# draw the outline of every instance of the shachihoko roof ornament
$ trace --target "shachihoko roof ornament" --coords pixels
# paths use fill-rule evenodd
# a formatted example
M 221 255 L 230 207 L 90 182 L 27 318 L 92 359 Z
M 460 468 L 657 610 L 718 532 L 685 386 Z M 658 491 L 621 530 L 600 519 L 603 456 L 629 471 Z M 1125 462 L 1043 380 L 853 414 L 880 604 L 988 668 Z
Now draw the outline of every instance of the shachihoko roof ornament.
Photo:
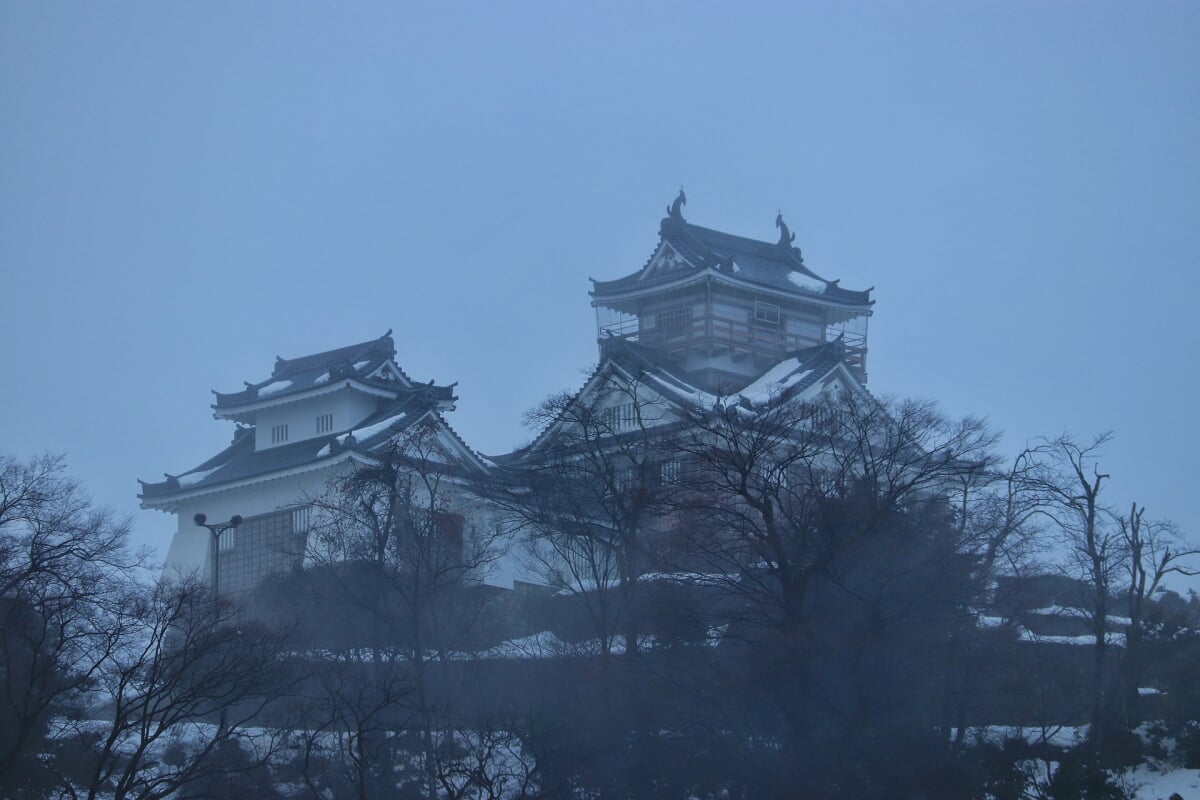
M 667 209 L 667 213 L 669 217 L 680 222 L 684 221 L 682 214 L 682 206 L 687 204 L 687 200 L 682 185 L 678 195 L 672 203 Z
M 796 263 L 803 266 L 803 260 L 801 252 L 799 248 L 793 245 L 796 234 L 792 232 L 784 221 L 780 210 L 775 221 L 776 227 L 780 229 L 780 238 L 778 245 L 795 260 Z

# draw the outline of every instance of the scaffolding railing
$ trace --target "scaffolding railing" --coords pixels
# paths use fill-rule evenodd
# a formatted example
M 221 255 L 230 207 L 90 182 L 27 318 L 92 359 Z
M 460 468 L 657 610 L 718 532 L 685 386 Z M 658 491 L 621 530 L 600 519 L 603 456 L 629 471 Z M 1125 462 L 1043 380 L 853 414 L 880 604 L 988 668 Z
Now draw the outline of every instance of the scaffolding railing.
M 671 354 L 701 345 L 730 346 L 734 351 L 778 354 L 802 349 L 842 338 L 847 364 L 866 375 L 867 330 L 865 317 L 830 325 L 822 329 L 820 338 L 788 330 L 784 325 L 766 323 L 753 320 L 714 316 L 675 319 L 671 324 L 642 328 L 637 317 L 605 309 L 605 315 L 597 308 L 597 331 L 599 339 L 619 338 L 635 342 L 665 354 Z

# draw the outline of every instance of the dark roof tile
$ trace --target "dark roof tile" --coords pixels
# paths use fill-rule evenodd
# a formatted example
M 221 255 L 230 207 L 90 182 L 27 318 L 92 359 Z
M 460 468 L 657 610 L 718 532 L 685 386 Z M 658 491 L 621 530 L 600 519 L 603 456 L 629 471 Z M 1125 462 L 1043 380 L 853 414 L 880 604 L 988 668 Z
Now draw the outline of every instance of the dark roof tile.
M 599 298 L 634 290 L 642 290 L 669 283 L 713 269 L 735 280 L 799 296 L 814 296 L 843 305 L 867 305 L 871 303 L 870 290 L 854 291 L 841 288 L 836 280 L 830 281 L 818 275 L 805 265 L 799 250 L 787 242 L 770 243 L 734 235 L 691 224 L 679 218 L 666 217 L 660 228 L 660 240 L 668 243 L 694 266 L 691 270 L 670 270 L 648 276 L 644 275 L 646 267 L 639 271 L 612 281 L 594 281 L 594 295 Z
M 327 435 L 255 451 L 254 428 L 239 428 L 230 446 L 192 470 L 159 482 L 140 481 L 142 490 L 140 496 L 144 500 L 153 500 L 199 489 L 208 489 L 315 464 L 349 450 L 369 455 L 382 449 L 394 437 L 431 413 L 437 416 L 437 398 L 435 394 L 409 391 L 393 402 L 387 403 L 348 432 Z
M 389 391 L 401 391 L 414 383 L 404 371 L 394 364 L 395 346 L 389 330 L 385 335 L 377 339 L 306 356 L 290 359 L 276 358 L 275 367 L 270 377 L 256 383 L 248 383 L 242 391 L 230 393 L 213 392 L 216 400 L 212 407 L 220 411 L 234 411 L 239 407 L 265 400 L 289 397 L 349 378 L 361 383 Z M 430 383 L 421 390 L 429 389 L 442 403 L 452 403 L 457 399 L 454 395 L 454 385 L 442 386 Z M 389 360 L 398 372 L 398 379 L 369 377 Z

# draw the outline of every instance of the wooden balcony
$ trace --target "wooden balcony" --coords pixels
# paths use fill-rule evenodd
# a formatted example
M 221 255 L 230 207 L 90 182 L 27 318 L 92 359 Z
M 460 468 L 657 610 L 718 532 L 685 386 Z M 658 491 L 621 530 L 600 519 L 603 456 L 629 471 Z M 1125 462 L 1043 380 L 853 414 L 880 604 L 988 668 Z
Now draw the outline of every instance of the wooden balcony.
M 640 329 L 628 320 L 623 324 L 603 327 L 601 335 L 628 339 L 665 355 L 671 355 L 694 349 L 709 351 L 727 350 L 736 354 L 760 355 L 775 359 L 781 358 L 785 353 L 821 344 L 823 340 L 787 331 L 785 326 L 714 316 L 697 318 L 658 328 Z M 846 350 L 847 363 L 865 375 L 866 335 L 830 327 L 823 332 L 831 339 L 841 334 Z

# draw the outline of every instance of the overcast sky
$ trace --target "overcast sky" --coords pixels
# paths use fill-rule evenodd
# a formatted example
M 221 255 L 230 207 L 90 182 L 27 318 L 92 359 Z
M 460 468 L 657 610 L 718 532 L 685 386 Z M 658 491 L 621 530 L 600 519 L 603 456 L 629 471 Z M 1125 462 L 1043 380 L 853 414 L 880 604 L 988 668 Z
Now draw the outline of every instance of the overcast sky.
M 869 385 L 875 393 L 936 398 L 951 415 L 980 414 L 1005 431 L 1010 455 L 1038 434 L 1116 432 L 1104 459 L 1116 505 L 1138 500 L 1197 536 L 1197 321 L 1200 257 L 1200 3 L 938 3 L 478 3 L 0 3 L 0 450 L 19 456 L 59 450 L 100 502 L 134 515 L 137 538 L 166 551 L 174 518 L 137 509 L 137 481 L 189 470 L 228 444 L 233 423 L 211 419 L 209 389 L 233 391 L 269 375 L 275 355 L 293 357 L 395 332 L 399 362 L 416 380 L 458 381 L 460 404 L 449 420 L 474 448 L 495 455 L 526 441 L 521 415 L 551 391 L 576 387 L 597 356 L 588 278 L 612 279 L 639 269 L 654 248 L 664 208 L 684 185 L 690 222 L 772 242 L 781 209 L 810 267 L 852 289 L 874 286 Z

